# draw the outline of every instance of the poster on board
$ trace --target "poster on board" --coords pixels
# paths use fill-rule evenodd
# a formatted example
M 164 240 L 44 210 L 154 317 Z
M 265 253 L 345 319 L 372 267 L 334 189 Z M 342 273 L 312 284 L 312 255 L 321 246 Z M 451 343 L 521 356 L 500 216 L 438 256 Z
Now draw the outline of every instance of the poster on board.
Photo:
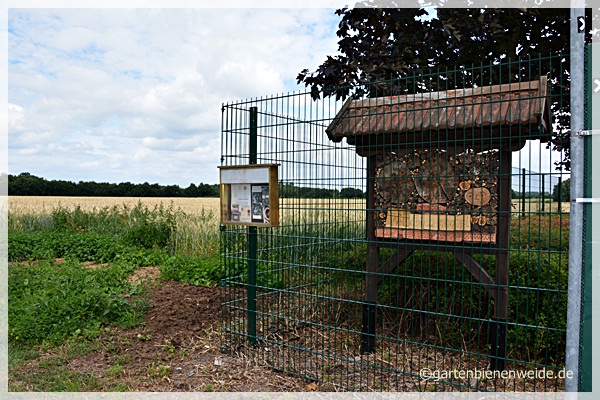
M 244 184 L 232 184 L 230 190 L 230 211 L 231 221 L 238 222 L 252 222 L 251 209 L 251 196 L 250 185 Z
M 269 195 L 269 185 L 252 185 L 251 193 L 252 199 L 252 222 L 261 223 L 270 223 Z

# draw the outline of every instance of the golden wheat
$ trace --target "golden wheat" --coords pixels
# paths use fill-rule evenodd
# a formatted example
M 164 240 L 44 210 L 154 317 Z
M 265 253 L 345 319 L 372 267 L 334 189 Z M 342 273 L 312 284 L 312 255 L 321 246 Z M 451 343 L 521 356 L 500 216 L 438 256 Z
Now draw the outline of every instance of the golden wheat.
M 173 204 L 174 209 L 178 209 L 189 215 L 194 215 L 211 211 L 218 215 L 219 205 L 219 198 L 165 198 L 143 197 L 75 197 L 33 196 L 9 196 L 8 200 L 9 212 L 32 213 L 49 213 L 54 209 L 59 207 L 69 209 L 73 209 L 78 206 L 83 210 L 90 211 L 107 207 L 120 206 L 125 205 L 130 208 L 139 203 L 151 209 L 162 204 L 165 208 Z

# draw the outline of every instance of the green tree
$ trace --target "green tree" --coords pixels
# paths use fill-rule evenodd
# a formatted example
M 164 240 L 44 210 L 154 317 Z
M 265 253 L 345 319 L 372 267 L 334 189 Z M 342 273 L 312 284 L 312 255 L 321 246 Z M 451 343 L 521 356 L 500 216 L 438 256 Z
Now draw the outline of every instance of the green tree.
M 365 195 L 362 191 L 362 190 L 355 188 L 342 188 L 340 191 L 340 197 L 343 198 L 361 198 L 365 197 Z
M 552 196 L 553 201 L 561 201 L 565 202 L 570 200 L 570 177 L 560 183 L 556 184 L 553 189 Z
M 43 179 L 26 172 L 24 172 L 15 177 L 9 176 L 8 187 L 8 194 L 11 195 L 39 196 L 46 195 L 47 189 L 47 181 Z

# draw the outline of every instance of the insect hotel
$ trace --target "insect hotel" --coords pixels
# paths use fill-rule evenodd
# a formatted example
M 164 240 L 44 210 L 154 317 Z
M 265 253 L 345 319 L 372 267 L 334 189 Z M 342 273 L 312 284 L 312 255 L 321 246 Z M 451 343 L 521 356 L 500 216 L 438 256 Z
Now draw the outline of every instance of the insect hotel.
M 512 152 L 522 149 L 527 140 L 537 139 L 543 142 L 550 140 L 549 112 L 546 76 L 540 80 L 467 89 L 372 98 L 361 100 L 348 99 L 326 129 L 329 139 L 335 143 L 346 139 L 348 144 L 354 146 L 357 154 L 367 159 L 367 249 L 365 295 L 362 317 L 361 353 L 369 353 L 375 350 L 376 311 L 379 283 L 416 249 L 450 252 L 488 292 L 494 303 L 493 321 L 489 330 L 491 369 L 504 370 L 506 349 L 506 326 L 508 302 L 509 238 L 510 233 Z M 495 255 L 495 274 L 491 274 L 473 258 L 473 254 Z M 379 262 L 379 250 L 386 247 L 397 250 L 384 263 Z

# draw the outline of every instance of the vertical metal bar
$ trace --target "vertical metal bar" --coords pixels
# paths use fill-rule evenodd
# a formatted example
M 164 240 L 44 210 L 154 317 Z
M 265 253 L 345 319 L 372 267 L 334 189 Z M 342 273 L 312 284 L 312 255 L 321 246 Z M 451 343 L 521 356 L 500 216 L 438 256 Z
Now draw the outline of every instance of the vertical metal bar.
M 256 345 L 257 341 L 256 334 L 256 293 L 257 259 L 257 227 L 248 227 L 248 263 L 247 261 L 248 273 L 247 302 L 248 312 L 248 322 L 247 326 L 250 345 Z M 257 164 L 257 138 L 258 122 L 257 117 L 258 113 L 257 107 L 250 107 L 250 121 L 249 144 L 249 164 Z
M 526 170 L 524 167 L 522 170 L 522 192 L 521 190 L 522 197 L 522 201 L 521 199 L 522 205 L 522 217 L 525 217 L 525 212 L 526 204 L 525 199 L 526 179 Z
M 541 200 L 542 198 L 541 211 L 544 212 L 545 210 L 545 174 L 541 174 L 542 179 L 541 184 Z
M 581 287 L 582 280 L 583 242 L 583 204 L 571 200 L 573 199 L 583 197 L 583 188 L 584 144 L 582 138 L 572 137 L 570 141 L 571 168 L 570 195 L 570 224 L 567 315 L 566 354 L 565 369 L 573 372 L 572 379 L 566 378 L 565 383 L 565 392 L 578 392 L 579 384 L 580 356 Z M 570 15 L 571 19 L 570 38 L 570 93 L 571 133 L 584 129 L 584 42 L 585 36 L 584 31 L 579 31 L 579 19 L 584 17 L 585 0 L 571 0 Z
M 558 180 L 558 197 L 557 212 L 562 212 L 562 177 L 559 177 Z

